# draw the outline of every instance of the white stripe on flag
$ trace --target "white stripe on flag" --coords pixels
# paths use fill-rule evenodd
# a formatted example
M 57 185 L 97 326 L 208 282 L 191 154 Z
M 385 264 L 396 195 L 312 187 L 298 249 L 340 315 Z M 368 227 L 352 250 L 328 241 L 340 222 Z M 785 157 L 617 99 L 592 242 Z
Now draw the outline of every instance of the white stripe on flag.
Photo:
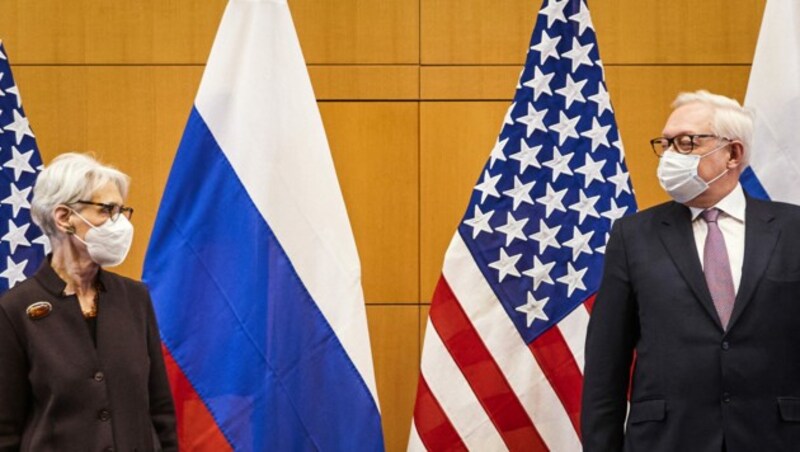
M 423 359 L 420 370 L 432 393 L 442 408 L 453 427 L 469 450 L 479 450 L 494 451 L 507 450 L 502 438 L 475 395 L 461 371 L 445 347 L 429 319 L 424 340 Z
M 196 99 L 197 108 L 261 214 L 277 238 L 308 291 L 335 332 L 378 404 L 360 275 L 360 264 L 346 211 L 316 101 L 288 7 L 285 1 L 231 0 L 219 28 L 240 28 L 238 34 L 217 34 Z M 274 9 L 266 14 L 260 9 Z
M 579 440 L 565 409 L 531 352 L 524 342 L 484 278 L 459 234 L 455 234 L 447 251 L 444 263 L 443 274 L 473 325 L 519 399 L 545 443 L 551 450 L 562 451 L 580 450 Z M 424 354 L 423 364 L 428 357 Z
M 584 357 L 586 337 L 589 319 L 589 314 L 584 304 L 577 307 L 567 316 L 558 323 L 558 327 L 562 334 L 570 350 L 572 355 L 582 374 L 584 369 Z
M 411 431 L 409 437 L 409 442 L 407 446 L 407 452 L 422 452 L 426 451 L 426 449 L 420 438 L 415 424 L 412 418 L 411 427 Z
M 755 126 L 750 164 L 760 183 L 773 200 L 800 204 L 800 186 L 797 182 L 800 177 L 800 153 L 797 148 L 800 141 L 800 57 L 800 4 L 795 0 L 769 0 L 766 5 L 744 103 L 755 112 Z

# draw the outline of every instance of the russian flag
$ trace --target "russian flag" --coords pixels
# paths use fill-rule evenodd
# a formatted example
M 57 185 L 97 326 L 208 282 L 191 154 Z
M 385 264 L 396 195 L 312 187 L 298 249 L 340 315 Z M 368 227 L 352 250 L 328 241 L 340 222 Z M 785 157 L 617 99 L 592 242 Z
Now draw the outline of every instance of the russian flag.
M 357 251 L 315 98 L 286 0 L 231 0 L 224 14 L 162 200 L 147 253 L 143 278 L 152 292 L 174 389 L 183 450 L 384 450 Z
M 800 204 L 800 104 L 800 4 L 795 0 L 768 0 L 764 12 L 761 28 L 748 84 L 745 105 L 755 113 L 755 127 L 749 167 L 741 176 L 742 184 L 749 194 L 764 199 Z

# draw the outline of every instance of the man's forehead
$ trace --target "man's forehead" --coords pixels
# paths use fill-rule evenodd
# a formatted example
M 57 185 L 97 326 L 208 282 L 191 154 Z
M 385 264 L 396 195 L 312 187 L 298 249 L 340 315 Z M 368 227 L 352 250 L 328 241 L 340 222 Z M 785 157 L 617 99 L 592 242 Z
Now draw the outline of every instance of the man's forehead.
M 671 134 L 709 132 L 712 125 L 713 110 L 710 106 L 699 103 L 691 103 L 679 107 L 673 110 L 666 123 L 663 131 Z

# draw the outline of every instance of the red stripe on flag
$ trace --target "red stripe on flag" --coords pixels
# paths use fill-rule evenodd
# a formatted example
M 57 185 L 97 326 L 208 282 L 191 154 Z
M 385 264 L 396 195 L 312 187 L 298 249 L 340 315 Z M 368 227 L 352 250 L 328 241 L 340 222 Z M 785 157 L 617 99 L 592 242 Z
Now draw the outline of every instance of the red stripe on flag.
M 583 303 L 583 304 L 589 313 L 590 314 L 591 314 L 593 309 L 596 297 L 596 293 L 586 299 Z
M 446 414 L 425 381 L 423 376 L 420 372 L 413 420 L 420 438 L 427 450 L 437 451 L 441 450 L 456 451 L 466 451 L 467 449 L 460 437 L 450 422 Z
M 560 400 L 578 435 L 580 438 L 580 413 L 583 378 L 580 370 L 562 334 L 557 328 L 553 327 L 544 332 L 528 345 L 530 349 L 556 394 Z
M 456 298 L 444 277 L 441 277 L 434 294 L 430 312 L 430 320 L 435 329 L 503 439 L 510 450 L 547 451 L 546 446 L 510 385 Z
M 162 348 L 167 372 L 171 387 L 176 410 L 177 428 L 180 451 L 221 452 L 232 451 L 233 449 L 224 436 L 204 403 L 169 352 L 167 348 L 162 343 Z

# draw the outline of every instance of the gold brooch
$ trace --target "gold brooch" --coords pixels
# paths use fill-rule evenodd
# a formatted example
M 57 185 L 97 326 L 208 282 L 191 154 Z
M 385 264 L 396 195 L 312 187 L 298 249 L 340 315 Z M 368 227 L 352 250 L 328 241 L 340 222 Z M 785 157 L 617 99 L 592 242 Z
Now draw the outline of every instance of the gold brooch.
M 33 320 L 37 320 L 45 317 L 49 315 L 52 310 L 52 304 L 46 301 L 40 301 L 32 304 L 27 307 L 26 312 L 29 317 Z

